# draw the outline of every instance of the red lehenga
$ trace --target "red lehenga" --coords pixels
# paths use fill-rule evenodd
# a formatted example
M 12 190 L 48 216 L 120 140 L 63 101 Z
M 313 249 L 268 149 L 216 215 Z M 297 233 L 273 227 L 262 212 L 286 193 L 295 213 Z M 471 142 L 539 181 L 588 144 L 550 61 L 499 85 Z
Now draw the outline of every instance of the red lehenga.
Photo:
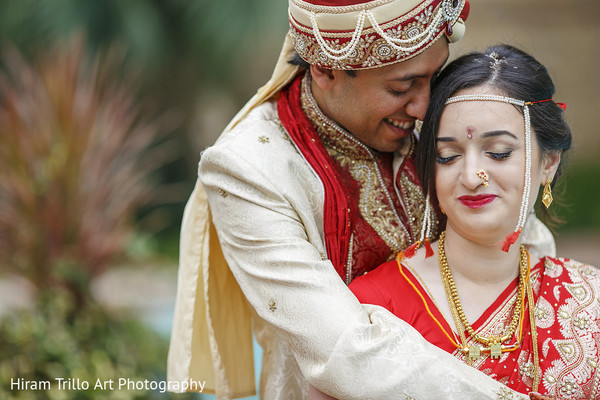
M 565 399 L 600 399 L 600 393 L 600 292 L 600 271 L 594 267 L 567 259 L 545 257 L 530 271 L 535 303 L 534 309 L 540 370 L 539 392 Z M 400 273 L 398 262 L 392 261 L 351 282 L 350 288 L 362 303 L 381 305 L 412 325 L 430 342 L 465 361 L 465 355 L 454 346 L 426 310 L 422 300 L 408 281 L 412 282 L 425 298 L 431 312 L 449 333 L 453 330 L 439 311 L 416 273 L 406 264 L 401 265 L 406 278 Z M 528 318 L 524 318 L 522 345 L 514 351 L 502 353 L 500 359 L 493 359 L 486 353 L 473 362 L 473 366 L 512 389 L 525 393 L 532 391 L 534 364 L 530 323 Z M 515 279 L 472 326 L 475 331 L 483 336 L 498 334 L 510 323 L 514 304 L 518 296 L 518 283 Z M 525 314 L 530 314 L 525 301 Z

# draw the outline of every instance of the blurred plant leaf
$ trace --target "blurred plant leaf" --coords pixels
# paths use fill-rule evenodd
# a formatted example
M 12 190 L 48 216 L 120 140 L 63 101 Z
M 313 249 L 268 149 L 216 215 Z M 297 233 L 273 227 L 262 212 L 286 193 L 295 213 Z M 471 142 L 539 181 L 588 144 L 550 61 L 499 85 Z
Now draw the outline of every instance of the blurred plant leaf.
M 162 166 L 159 172 L 161 182 L 179 185 L 179 190 L 172 192 L 168 203 L 161 206 L 161 213 L 167 216 L 165 226 L 163 217 L 145 221 L 142 227 L 146 232 L 161 235 L 158 243 L 173 242 L 177 239 L 183 206 L 193 187 L 200 150 L 213 141 L 237 108 L 269 77 L 287 27 L 287 2 L 280 0 L 254 0 L 250 1 L 228 0 L 57 0 L 40 2 L 36 0 L 5 0 L 0 3 L 0 50 L 9 42 L 18 48 L 26 60 L 35 59 L 38 52 L 52 47 L 54 43 L 68 42 L 74 33 L 84 32 L 87 38 L 85 51 L 92 55 L 117 44 L 122 49 L 128 64 L 137 66 L 140 85 L 139 97 L 152 104 L 158 110 L 177 110 L 181 123 L 171 132 L 178 158 Z M 218 119 L 206 127 L 204 121 Z M 215 113 L 214 104 L 219 104 L 219 110 Z M 60 149 L 56 149 L 56 157 L 60 157 Z M 142 213 L 153 212 L 154 207 Z
M 160 147 L 151 148 L 157 138 L 160 126 L 158 117 L 149 117 L 135 97 L 135 79 L 126 74 L 119 53 L 111 52 L 89 57 L 85 51 L 85 42 L 81 37 L 61 46 L 55 46 L 29 64 L 15 48 L 4 52 L 4 69 L 0 73 L 0 205 L 0 261 L 8 270 L 24 275 L 41 290 L 55 285 L 70 287 L 84 297 L 90 279 L 104 271 L 110 261 L 122 252 L 132 229 L 133 216 L 140 207 L 150 202 L 156 189 L 148 178 L 160 164 Z

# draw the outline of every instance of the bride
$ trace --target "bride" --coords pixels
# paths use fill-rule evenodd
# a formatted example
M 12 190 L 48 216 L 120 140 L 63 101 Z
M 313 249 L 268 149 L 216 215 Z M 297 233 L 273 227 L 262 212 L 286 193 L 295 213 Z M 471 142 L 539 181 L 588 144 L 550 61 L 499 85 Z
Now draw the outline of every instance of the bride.
M 355 280 L 350 287 L 361 302 L 384 306 L 418 330 L 427 340 L 513 389 L 522 393 L 539 392 L 552 397 L 575 399 L 600 398 L 600 275 L 596 268 L 568 259 L 554 257 L 550 248 L 547 254 L 530 254 L 521 243 L 524 229 L 544 229 L 536 218 L 529 218 L 539 193 L 543 214 L 552 202 L 551 189 L 561 173 L 561 154 L 570 147 L 571 133 L 563 118 L 564 105 L 553 102 L 554 85 L 545 68 L 531 56 L 510 46 L 501 45 L 461 57 L 447 66 L 435 82 L 429 109 L 422 128 L 417 157 L 420 180 L 433 205 L 428 205 L 430 215 L 438 209 L 447 218 L 438 239 L 432 236 L 436 228 L 425 217 L 421 239 L 396 259 Z

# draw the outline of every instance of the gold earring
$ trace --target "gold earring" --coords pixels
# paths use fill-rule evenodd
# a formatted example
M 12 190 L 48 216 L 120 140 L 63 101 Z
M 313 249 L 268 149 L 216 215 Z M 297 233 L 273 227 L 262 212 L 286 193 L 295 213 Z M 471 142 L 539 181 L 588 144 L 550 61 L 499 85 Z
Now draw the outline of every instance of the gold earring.
M 542 196 L 542 201 L 546 208 L 548 209 L 550 206 L 553 200 L 552 192 L 551 190 L 551 186 L 552 178 L 548 178 L 545 184 Z

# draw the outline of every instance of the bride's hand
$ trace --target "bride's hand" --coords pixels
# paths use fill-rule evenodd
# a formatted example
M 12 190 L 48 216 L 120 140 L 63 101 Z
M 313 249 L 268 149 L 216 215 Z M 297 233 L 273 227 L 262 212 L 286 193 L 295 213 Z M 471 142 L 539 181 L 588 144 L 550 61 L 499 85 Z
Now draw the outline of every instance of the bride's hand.
M 558 398 L 549 396 L 546 396 L 536 392 L 530 392 L 529 395 L 531 400 L 559 400 Z

